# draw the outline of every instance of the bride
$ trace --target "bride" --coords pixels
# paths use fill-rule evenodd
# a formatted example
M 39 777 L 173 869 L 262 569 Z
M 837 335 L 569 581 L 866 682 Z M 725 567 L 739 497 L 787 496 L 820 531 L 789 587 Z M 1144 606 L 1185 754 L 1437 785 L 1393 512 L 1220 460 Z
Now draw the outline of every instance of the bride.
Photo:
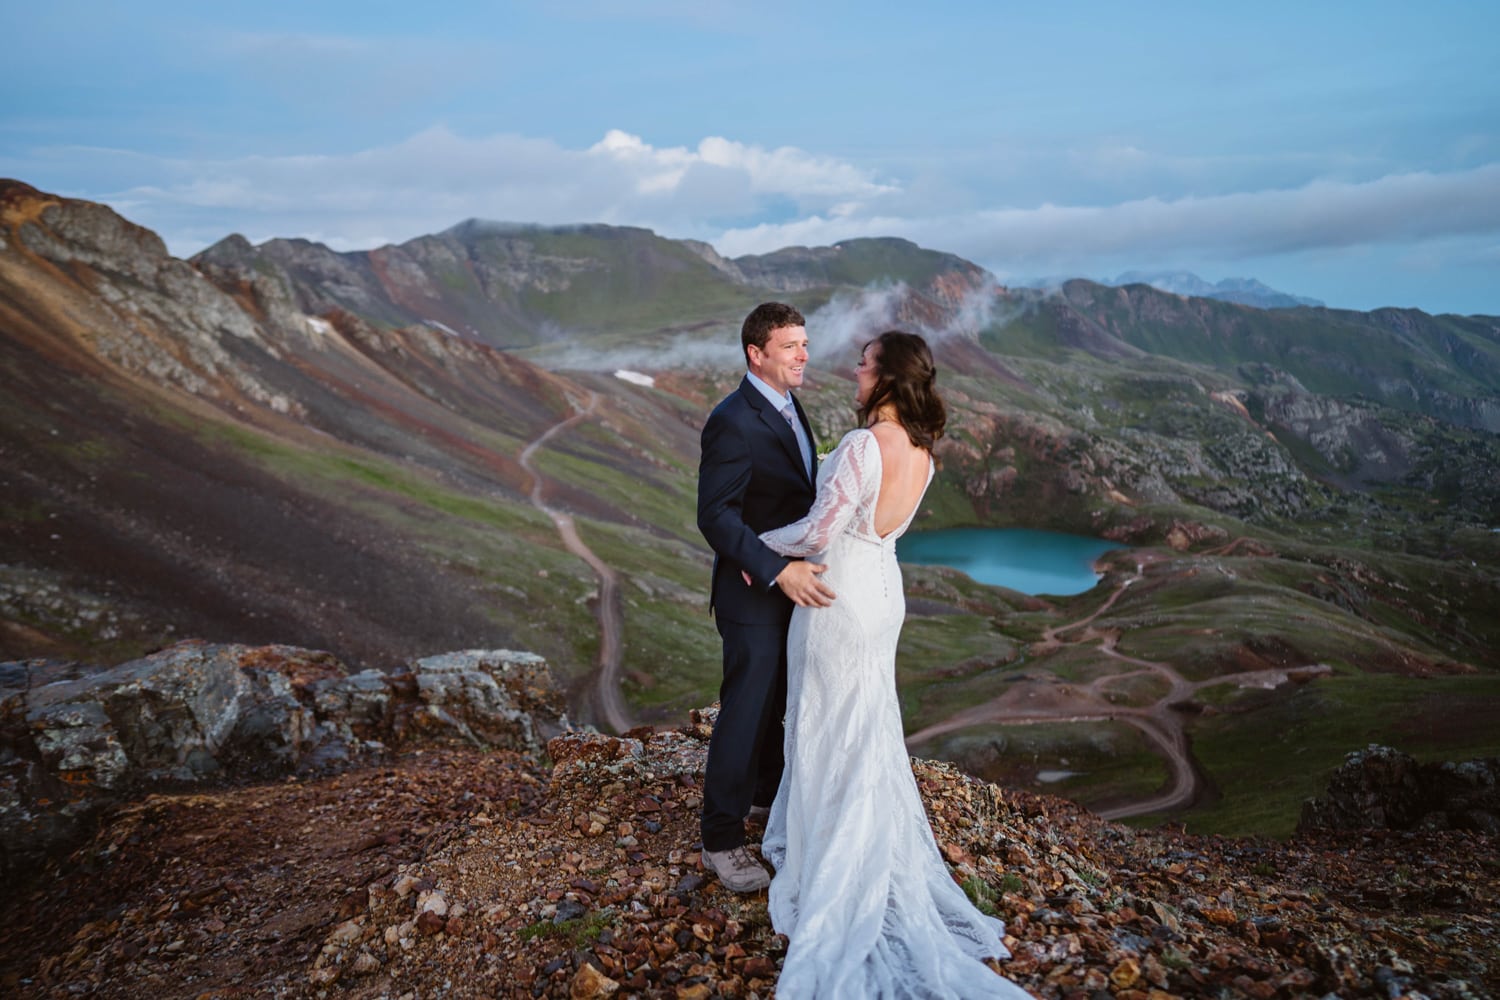
M 829 608 L 796 607 L 790 626 L 784 773 L 768 819 L 761 850 L 776 871 L 768 892 L 772 923 L 791 942 L 776 989 L 784 998 L 961 997 L 1027 998 L 1028 994 L 984 965 L 982 957 L 1008 958 L 1001 921 L 981 914 L 956 885 L 936 846 L 907 756 L 894 677 L 895 652 L 906 609 L 894 543 L 908 526 L 933 476 L 932 446 L 945 426 L 945 408 L 935 389 L 935 369 L 928 345 L 918 335 L 888 330 L 866 345 L 856 368 L 858 429 L 849 432 L 819 470 L 816 501 L 805 519 L 759 536 L 775 551 L 828 564 L 823 578 L 839 596 Z

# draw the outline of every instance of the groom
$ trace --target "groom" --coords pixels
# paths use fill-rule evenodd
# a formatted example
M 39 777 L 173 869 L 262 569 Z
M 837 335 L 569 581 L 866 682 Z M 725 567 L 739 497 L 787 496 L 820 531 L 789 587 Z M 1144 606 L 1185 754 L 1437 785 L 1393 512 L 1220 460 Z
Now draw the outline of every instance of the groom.
M 702 430 L 697 525 L 715 554 L 710 603 L 723 644 L 723 669 L 719 716 L 713 731 L 706 764 L 702 818 L 703 861 L 732 891 L 749 892 L 767 887 L 771 877 L 745 846 L 744 820 L 753 813 L 764 816 L 774 798 L 783 769 L 783 721 L 786 700 L 787 630 L 794 604 L 821 607 L 831 603 L 835 594 L 817 578 L 827 567 L 778 555 L 757 538 L 758 533 L 799 520 L 809 511 L 815 495 L 816 450 L 808 419 L 790 390 L 801 386 L 809 351 L 804 318 L 794 307 L 780 303 L 763 303 L 744 320 L 741 337 L 747 372 L 739 387 L 714 409 Z

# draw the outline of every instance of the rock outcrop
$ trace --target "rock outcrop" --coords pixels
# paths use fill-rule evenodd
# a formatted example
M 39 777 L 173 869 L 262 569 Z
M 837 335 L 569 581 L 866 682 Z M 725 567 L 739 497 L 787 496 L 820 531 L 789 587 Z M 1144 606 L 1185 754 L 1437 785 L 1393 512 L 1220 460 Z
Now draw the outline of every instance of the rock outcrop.
M 111 1000 L 144 996 L 389 997 L 768 997 L 790 943 L 771 923 L 764 894 L 735 895 L 703 868 L 697 843 L 703 769 L 714 716 L 702 710 L 677 730 L 636 729 L 619 737 L 568 730 L 547 741 L 546 752 L 476 749 L 461 732 L 448 748 L 407 741 L 407 749 L 327 776 L 152 794 L 111 813 L 90 842 L 22 891 L 0 894 L 0 994 L 22 998 L 82 995 Z M 1474 1000 L 1500 991 L 1494 837 L 1470 831 L 1313 830 L 1285 842 L 1187 834 L 1175 825 L 1141 831 L 1110 823 L 1065 800 L 987 784 L 944 764 L 913 760 L 913 773 L 944 860 L 976 905 L 1004 919 L 1009 957 L 997 970 L 1041 1000 L 1162 1000 L 1173 997 Z M 459 654 L 413 672 L 453 718 L 472 718 L 452 696 L 461 689 L 489 697 L 485 674 L 504 690 L 529 689 L 534 660 L 497 673 L 487 654 Z M 385 703 L 371 686 L 363 723 L 395 716 L 423 684 L 415 679 Z M 313 688 L 332 679 L 312 653 L 304 664 Z M 409 718 L 432 721 L 434 701 L 414 700 Z
M 536 752 L 568 724 L 545 660 L 526 652 L 471 650 L 418 659 L 406 671 L 389 674 L 368 670 L 352 674 L 330 653 L 285 646 L 254 647 L 187 641 L 147 657 L 88 675 L 64 666 L 25 661 L 0 664 L 0 835 L 8 874 L 76 841 L 108 807 L 153 790 L 329 771 L 419 740 Z
M 1486 758 L 1457 763 L 1424 764 L 1402 751 L 1374 744 L 1366 749 L 1350 753 L 1332 777 L 1324 796 L 1304 802 L 1298 831 L 1379 829 L 1396 830 L 1471 830 L 1493 835 L 1500 834 L 1500 758 Z

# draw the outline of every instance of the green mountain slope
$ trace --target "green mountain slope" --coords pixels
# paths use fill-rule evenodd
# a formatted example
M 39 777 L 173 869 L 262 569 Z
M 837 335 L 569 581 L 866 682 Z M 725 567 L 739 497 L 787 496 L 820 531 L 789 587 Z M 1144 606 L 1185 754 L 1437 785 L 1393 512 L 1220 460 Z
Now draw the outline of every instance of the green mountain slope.
M 1208 299 L 1188 299 L 1141 285 L 1115 289 L 1076 280 L 1063 285 L 1059 306 L 1077 312 L 1118 340 L 1149 353 L 1230 372 L 1245 364 L 1269 365 L 1296 378 L 1309 392 L 1338 397 L 1364 396 L 1389 406 L 1428 414 L 1462 425 L 1500 432 L 1500 319 L 1483 317 L 1429 316 L 1416 310 L 1385 309 L 1370 313 L 1311 308 L 1264 310 Z
M 1117 290 L 1075 281 L 1056 295 L 1002 288 L 972 263 L 899 240 L 858 240 L 728 261 L 702 245 L 606 226 L 546 228 L 471 222 L 399 246 L 353 255 L 298 241 L 227 239 L 189 262 L 173 260 L 156 237 L 103 208 L 0 181 L 0 473 L 6 487 L 0 542 L 0 654 L 114 660 L 181 636 L 326 647 L 357 666 L 386 666 L 443 649 L 505 644 L 542 652 L 571 686 L 578 718 L 599 722 L 592 694 L 606 591 L 598 571 L 566 546 L 553 516 L 563 516 L 617 579 L 624 626 L 620 690 L 636 718 L 669 724 L 715 697 L 718 645 L 703 589 L 710 557 L 693 524 L 697 437 L 703 416 L 739 379 L 738 325 L 751 303 L 783 297 L 805 310 L 817 349 L 804 399 L 825 449 L 849 428 L 853 346 L 832 336 L 901 324 L 933 340 L 951 416 L 940 470 L 917 526 L 1018 525 L 1105 535 L 1127 544 L 1093 592 L 1068 598 L 1011 594 L 935 568 L 908 573 L 911 610 L 897 672 L 911 733 L 1026 693 L 1048 702 L 1102 689 L 1123 706 L 1176 721 L 1203 781 L 1187 818 L 1221 829 L 1286 830 L 1311 775 L 1357 743 L 1386 739 L 1429 758 L 1497 753 L 1493 731 L 1471 721 L 1494 704 L 1500 645 L 1500 434 L 1496 434 L 1496 320 L 1403 312 L 1262 311 L 1133 286 Z M 1051 772 L 1079 772 L 1052 788 L 1103 809 L 1171 782 L 1157 746 L 1119 718 L 1078 723 L 964 724 L 922 746 L 1020 784 Z M 1195 689 L 1162 706 L 1167 668 Z M 1281 670 L 1298 677 L 1269 687 L 1232 678 Z M 1295 749 L 1272 753 L 1282 732 L 1297 732 Z

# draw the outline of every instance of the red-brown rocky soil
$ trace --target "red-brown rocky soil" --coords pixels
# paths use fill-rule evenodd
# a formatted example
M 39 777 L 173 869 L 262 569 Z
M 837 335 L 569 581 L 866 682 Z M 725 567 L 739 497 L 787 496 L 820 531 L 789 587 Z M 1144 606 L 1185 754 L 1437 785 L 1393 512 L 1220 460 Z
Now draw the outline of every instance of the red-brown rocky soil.
M 765 893 L 736 897 L 703 872 L 696 848 L 699 785 L 708 729 L 702 721 L 682 731 L 611 737 L 568 733 L 551 741 L 548 762 L 518 752 L 430 747 L 332 777 L 151 797 L 116 811 L 86 847 L 4 895 L 0 917 L 0 994 L 19 997 L 662 997 L 770 997 L 786 942 L 769 927 Z M 943 764 L 914 763 L 938 840 L 959 881 L 1006 921 L 1012 958 L 997 969 L 1040 998 L 1278 997 L 1482 997 L 1500 994 L 1500 870 L 1493 839 L 1479 833 L 1366 831 L 1303 835 L 1288 843 L 1200 836 L 1107 823 L 1067 801 L 984 785 Z

